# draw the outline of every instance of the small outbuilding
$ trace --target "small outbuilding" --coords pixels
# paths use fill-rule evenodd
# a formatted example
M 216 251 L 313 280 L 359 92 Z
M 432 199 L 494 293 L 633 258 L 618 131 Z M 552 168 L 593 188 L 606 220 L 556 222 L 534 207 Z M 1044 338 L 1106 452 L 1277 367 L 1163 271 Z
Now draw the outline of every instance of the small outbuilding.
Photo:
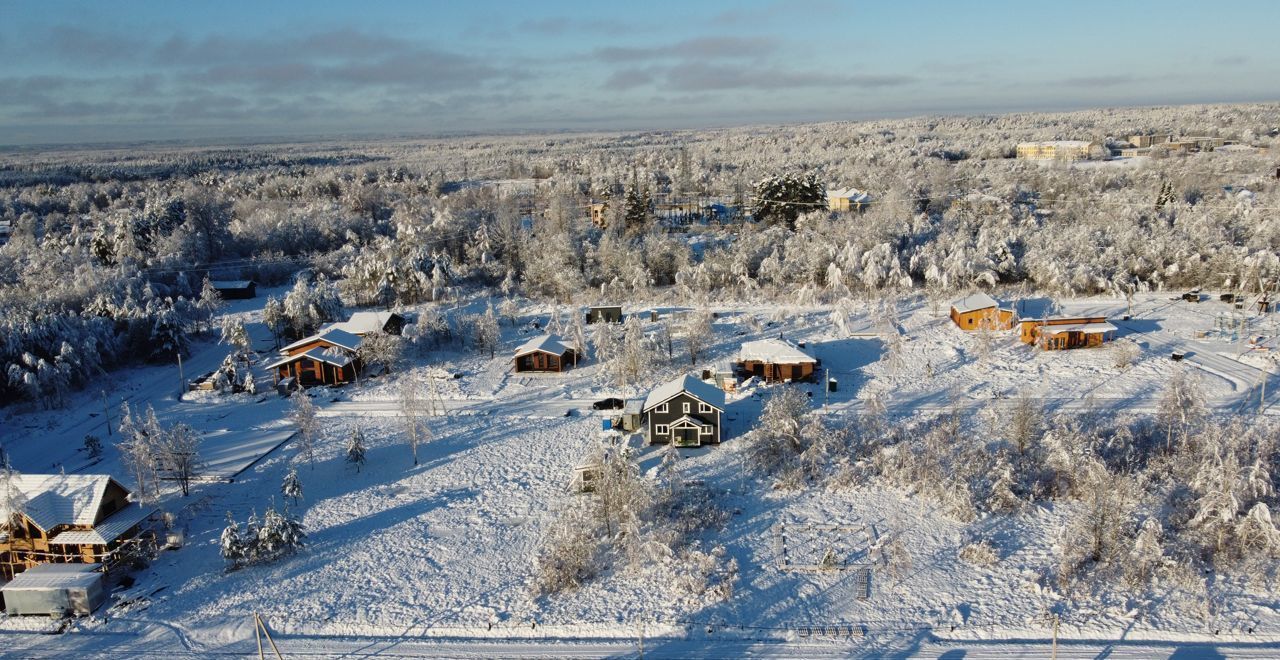
M 1106 342 L 1114 340 L 1118 328 L 1102 317 L 1051 317 L 1043 319 L 1024 319 L 1019 324 L 1019 338 L 1024 343 L 1037 346 L 1045 350 L 1059 350 L 1100 346 Z
M 363 311 L 353 313 L 347 321 L 333 324 L 327 327 L 341 330 L 360 337 L 364 337 L 378 332 L 394 335 L 400 335 L 407 320 L 403 316 L 395 312 L 379 311 Z
M 76 616 L 89 616 L 107 599 L 99 564 L 43 564 L 27 570 L 2 587 L 0 593 L 3 597 L 5 610 L 9 615 Z
M 627 399 L 622 410 L 620 427 L 623 432 L 634 432 L 643 429 L 643 413 L 644 399 Z
M 606 305 L 588 307 L 585 318 L 587 324 L 592 324 L 600 322 L 619 323 L 623 322 L 622 306 Z
M 519 372 L 561 372 L 576 365 L 577 355 L 573 347 L 562 340 L 559 336 L 549 334 L 533 338 L 517 349 L 514 356 L 514 371 Z
M 801 381 L 809 380 L 813 375 L 817 362 L 816 358 L 806 353 L 790 342 L 780 339 L 767 339 L 742 343 L 737 363 L 740 370 L 768 382 Z
M 234 281 L 210 281 L 210 286 L 218 292 L 223 299 L 252 299 L 256 297 L 256 282 L 245 280 L 236 280 Z
M 966 331 L 983 330 L 1007 330 L 1012 328 L 1014 320 L 1014 313 L 1012 309 L 1000 307 L 998 302 L 986 293 L 979 292 L 954 301 L 951 306 L 950 316 L 953 322 L 961 329 Z

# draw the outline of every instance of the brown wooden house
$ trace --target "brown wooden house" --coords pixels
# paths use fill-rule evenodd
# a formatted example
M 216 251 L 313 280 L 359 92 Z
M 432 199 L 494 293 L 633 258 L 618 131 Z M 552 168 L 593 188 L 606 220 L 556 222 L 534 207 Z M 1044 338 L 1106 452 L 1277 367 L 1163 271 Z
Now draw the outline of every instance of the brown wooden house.
M 737 366 L 745 374 L 752 375 L 767 382 L 806 381 L 812 378 L 818 361 L 790 342 L 778 338 L 744 342 L 740 348 Z
M 951 306 L 950 316 L 953 322 L 964 331 L 987 330 L 1007 330 L 1013 327 L 1014 313 L 1012 309 L 1001 308 L 996 300 L 985 293 L 979 292 L 953 302 Z
M 517 349 L 514 356 L 514 371 L 519 372 L 561 372 L 576 365 L 577 354 L 572 347 L 555 335 L 544 335 L 530 340 Z
M 361 344 L 361 337 L 341 329 L 330 327 L 320 333 L 300 340 L 281 349 L 283 357 L 267 367 L 272 370 L 277 383 L 284 378 L 294 378 L 298 384 L 304 387 L 344 384 L 355 380 L 360 364 L 357 354 Z
M 108 475 L 93 475 L 15 474 L 10 477 L 13 485 L 25 501 L 20 510 L 0 512 L 0 579 L 8 579 L 32 566 L 44 563 L 102 563 L 109 566 L 115 563 L 122 547 L 140 535 L 146 521 L 156 510 L 129 501 L 129 491 Z
M 1114 339 L 1118 329 L 1103 317 L 1051 317 L 1042 319 L 1025 319 L 1019 322 L 1019 338 L 1024 343 L 1034 345 L 1046 350 L 1058 350 L 1099 346 Z

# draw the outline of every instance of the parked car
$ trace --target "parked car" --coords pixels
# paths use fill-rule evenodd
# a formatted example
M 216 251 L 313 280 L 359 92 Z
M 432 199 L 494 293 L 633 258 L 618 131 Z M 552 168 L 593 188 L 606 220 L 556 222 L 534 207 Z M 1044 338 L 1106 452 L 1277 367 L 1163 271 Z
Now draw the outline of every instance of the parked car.
M 592 407 L 596 410 L 619 410 L 624 408 L 625 404 L 623 399 L 615 397 L 609 397 L 595 402 Z

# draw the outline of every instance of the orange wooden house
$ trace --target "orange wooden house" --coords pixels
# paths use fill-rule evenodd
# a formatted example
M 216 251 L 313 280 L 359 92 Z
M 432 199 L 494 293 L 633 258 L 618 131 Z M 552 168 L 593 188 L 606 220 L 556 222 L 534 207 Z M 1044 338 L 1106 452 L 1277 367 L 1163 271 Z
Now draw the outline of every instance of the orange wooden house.
M 1058 350 L 1099 346 L 1108 341 L 1113 341 L 1118 329 L 1103 317 L 1050 317 L 1041 319 L 1025 319 L 1019 322 L 1019 338 L 1024 343 L 1037 346 L 1045 350 Z
M 101 563 L 112 566 L 121 547 L 140 536 L 146 521 L 156 510 L 129 501 L 129 491 L 108 475 L 12 474 L 11 483 L 25 502 L 19 511 L 0 511 L 0 578 L 9 579 L 29 568 L 42 563 Z
M 344 330 L 332 327 L 317 334 L 300 340 L 281 349 L 283 358 L 269 365 L 277 382 L 285 378 L 293 377 L 300 386 L 307 387 L 322 385 L 337 385 L 354 381 L 361 363 L 357 355 L 363 338 Z
M 971 331 L 982 329 L 989 330 L 1007 330 L 1012 328 L 1014 321 L 1014 310 L 1000 307 L 998 302 L 993 298 L 985 293 L 979 292 L 953 302 L 951 306 L 950 316 L 953 322 L 962 330 Z

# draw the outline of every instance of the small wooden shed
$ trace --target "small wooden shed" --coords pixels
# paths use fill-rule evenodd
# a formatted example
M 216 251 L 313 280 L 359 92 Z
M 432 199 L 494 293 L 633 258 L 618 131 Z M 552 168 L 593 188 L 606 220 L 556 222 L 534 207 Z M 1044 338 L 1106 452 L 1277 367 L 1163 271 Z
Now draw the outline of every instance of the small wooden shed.
M 211 281 L 210 285 L 221 295 L 223 299 L 252 299 L 256 297 L 256 282 L 246 280 L 224 281 L 219 281 Z
M 1045 350 L 1059 350 L 1100 346 L 1106 342 L 1114 340 L 1118 328 L 1102 317 L 1051 317 L 1042 319 L 1024 319 L 1019 324 L 1019 337 L 1022 342 L 1040 347 Z
M 585 319 L 587 324 L 592 324 L 600 322 L 618 323 L 622 323 L 624 319 L 621 306 L 612 305 L 588 306 Z
M 806 381 L 812 378 L 817 362 L 816 358 L 809 355 L 790 342 L 780 339 L 767 339 L 742 343 L 739 353 L 738 364 L 740 370 L 769 382 L 794 381 L 792 382 Z M 721 387 L 727 391 L 732 389 Z

